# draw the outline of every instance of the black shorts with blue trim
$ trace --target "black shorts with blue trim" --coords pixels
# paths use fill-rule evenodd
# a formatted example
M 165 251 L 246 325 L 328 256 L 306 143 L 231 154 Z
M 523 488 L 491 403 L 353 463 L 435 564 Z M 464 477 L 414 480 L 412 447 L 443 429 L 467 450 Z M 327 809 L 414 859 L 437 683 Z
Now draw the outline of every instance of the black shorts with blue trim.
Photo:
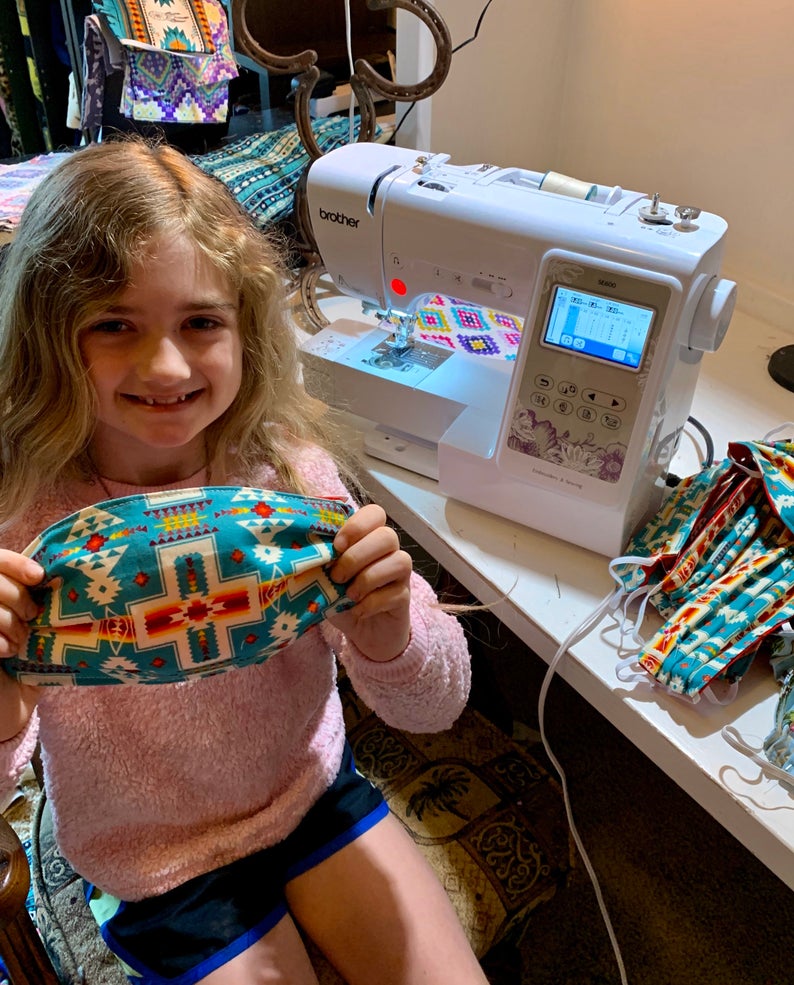
M 342 849 L 388 814 L 388 808 L 380 791 L 356 771 L 351 750 L 346 742 L 339 775 L 290 835 L 278 844 L 193 879 L 161 895 L 132 903 L 118 901 L 88 886 L 87 895 L 106 944 L 124 963 L 130 981 L 140 985 L 193 985 L 261 939 L 287 912 L 284 888 L 288 882 Z

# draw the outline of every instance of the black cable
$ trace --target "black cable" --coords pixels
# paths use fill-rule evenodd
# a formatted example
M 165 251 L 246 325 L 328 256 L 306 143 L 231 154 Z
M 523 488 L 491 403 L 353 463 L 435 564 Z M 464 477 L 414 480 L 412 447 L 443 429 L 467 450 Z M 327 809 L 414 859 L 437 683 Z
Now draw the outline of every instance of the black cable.
M 690 415 L 687 420 L 703 437 L 706 444 L 706 452 L 702 464 L 703 469 L 712 465 L 714 461 L 714 445 L 713 440 L 709 432 L 702 423 Z
M 485 15 L 493 0 L 487 0 L 478 18 L 476 26 L 473 35 L 452 49 L 451 55 L 454 55 L 464 47 L 477 39 Z M 391 138 L 393 140 L 397 133 L 416 105 L 416 101 L 413 101 L 393 132 Z

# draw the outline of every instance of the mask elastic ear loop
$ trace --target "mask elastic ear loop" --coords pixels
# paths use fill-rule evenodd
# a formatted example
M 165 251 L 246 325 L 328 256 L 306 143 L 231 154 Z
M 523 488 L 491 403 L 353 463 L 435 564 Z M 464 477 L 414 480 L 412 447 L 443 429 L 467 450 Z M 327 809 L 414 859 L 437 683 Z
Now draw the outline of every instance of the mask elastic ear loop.
M 794 431 L 794 421 L 785 421 L 769 431 L 762 437 L 762 442 L 768 443 L 772 437 L 785 429 L 790 431 Z
M 616 677 L 623 683 L 636 683 L 649 682 L 650 678 L 637 662 L 637 654 L 644 650 L 645 642 L 639 631 L 644 620 L 646 608 L 655 585 L 644 584 L 629 593 L 624 590 L 622 580 L 615 570 L 616 566 L 625 564 L 651 568 L 656 562 L 655 558 L 640 556 L 621 556 L 609 562 L 609 573 L 619 586 L 613 598 L 612 611 L 620 609 L 621 615 L 620 629 L 621 641 L 621 651 L 628 652 L 629 656 L 619 660 L 616 666 Z M 638 599 L 642 600 L 636 617 L 632 619 L 628 613 L 628 608 Z M 627 648 L 624 642 L 627 636 L 630 640 L 633 647 Z M 623 601 L 620 606 L 621 597 Z
M 762 772 L 766 775 L 794 788 L 794 775 L 771 763 L 760 755 L 763 751 L 763 747 L 755 747 L 746 742 L 735 727 L 726 724 L 721 730 L 721 735 L 733 748 L 742 753 L 759 766 Z
M 734 681 L 726 687 L 725 698 L 719 698 L 713 690 L 713 684 L 709 685 L 700 692 L 702 696 L 712 703 L 721 706 L 726 706 L 732 703 L 735 699 L 738 693 L 739 681 Z
M 539 731 L 542 743 L 548 757 L 558 774 L 562 789 L 565 809 L 571 833 L 594 889 L 597 901 L 613 950 L 619 970 L 621 985 L 629 985 L 622 956 L 612 924 L 593 865 L 585 849 L 574 821 L 565 773 L 550 747 L 545 729 L 545 704 L 548 691 L 558 665 L 572 645 L 587 636 L 606 614 L 615 610 L 621 595 L 621 589 L 619 588 L 603 599 L 598 605 L 560 644 L 551 661 L 542 683 L 538 699 L 538 713 Z

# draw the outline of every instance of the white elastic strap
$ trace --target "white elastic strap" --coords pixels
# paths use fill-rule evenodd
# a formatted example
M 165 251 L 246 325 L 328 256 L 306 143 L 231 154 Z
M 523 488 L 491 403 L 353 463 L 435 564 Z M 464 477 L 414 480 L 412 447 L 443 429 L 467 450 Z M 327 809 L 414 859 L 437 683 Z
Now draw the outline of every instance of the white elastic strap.
M 605 924 L 617 963 L 622 985 L 629 985 L 622 956 L 596 873 L 583 844 L 575 824 L 565 774 L 559 762 L 551 750 L 545 731 L 545 703 L 549 687 L 558 665 L 571 646 L 589 634 L 607 613 L 613 610 L 617 593 L 613 592 L 603 599 L 592 613 L 573 629 L 560 645 L 550 663 L 542 683 L 538 700 L 538 712 L 539 730 L 543 746 L 560 779 L 566 813 L 572 836 L 582 859 L 593 886 L 600 911 Z
M 765 443 L 769 442 L 772 437 L 785 429 L 789 431 L 794 431 L 794 421 L 786 421 L 767 432 L 761 440 Z
M 637 659 L 636 653 L 619 661 L 616 666 L 616 677 L 623 683 L 639 683 L 646 682 L 654 686 L 655 683 L 652 677 L 642 668 Z
M 630 594 L 624 602 L 623 611 L 624 618 L 621 628 L 621 634 L 624 640 L 627 635 L 633 645 L 633 651 L 625 646 L 622 640 L 621 647 L 624 651 L 638 653 L 646 647 L 646 641 L 640 631 L 654 586 L 643 586 Z M 628 614 L 628 609 L 639 597 L 641 600 L 636 617 L 632 620 Z
M 707 700 L 716 705 L 725 706 L 731 704 L 735 699 L 738 693 L 738 681 L 733 681 L 726 687 L 725 696 L 721 698 L 717 696 L 713 689 L 713 684 L 709 685 L 700 692 Z
M 750 746 L 734 726 L 726 725 L 721 730 L 722 737 L 735 749 L 742 753 L 758 765 L 764 774 L 794 788 L 794 775 L 773 764 L 761 755 L 764 746 L 758 747 Z
M 348 59 L 350 76 L 354 75 L 354 63 L 352 47 L 352 17 L 351 13 L 350 0 L 345 0 L 345 16 L 346 44 Z M 354 121 L 355 95 L 351 86 L 349 106 L 349 142 L 351 145 L 354 141 Z
M 640 632 L 649 600 L 655 586 L 644 584 L 627 593 L 620 577 L 615 570 L 616 566 L 625 564 L 649 567 L 656 563 L 654 558 L 643 556 L 632 556 L 628 555 L 613 559 L 609 564 L 609 573 L 618 586 L 612 607 L 621 611 L 621 620 L 619 630 L 621 637 L 621 651 L 635 655 L 644 649 L 645 641 Z M 636 617 L 630 617 L 628 609 L 638 598 L 642 600 Z M 625 641 L 626 637 L 630 639 L 632 646 L 626 648 Z M 624 662 L 618 664 L 619 670 Z M 619 605 L 621 597 L 624 601 Z

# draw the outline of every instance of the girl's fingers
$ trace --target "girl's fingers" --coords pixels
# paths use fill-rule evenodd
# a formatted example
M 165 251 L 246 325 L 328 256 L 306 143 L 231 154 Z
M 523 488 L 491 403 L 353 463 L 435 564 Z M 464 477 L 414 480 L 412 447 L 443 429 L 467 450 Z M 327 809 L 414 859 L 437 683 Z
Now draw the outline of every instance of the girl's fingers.
M 412 560 L 406 552 L 399 550 L 365 566 L 346 585 L 346 593 L 355 603 L 365 599 L 373 593 L 394 586 L 395 590 L 401 593 L 408 590 L 408 585 L 412 569 Z

